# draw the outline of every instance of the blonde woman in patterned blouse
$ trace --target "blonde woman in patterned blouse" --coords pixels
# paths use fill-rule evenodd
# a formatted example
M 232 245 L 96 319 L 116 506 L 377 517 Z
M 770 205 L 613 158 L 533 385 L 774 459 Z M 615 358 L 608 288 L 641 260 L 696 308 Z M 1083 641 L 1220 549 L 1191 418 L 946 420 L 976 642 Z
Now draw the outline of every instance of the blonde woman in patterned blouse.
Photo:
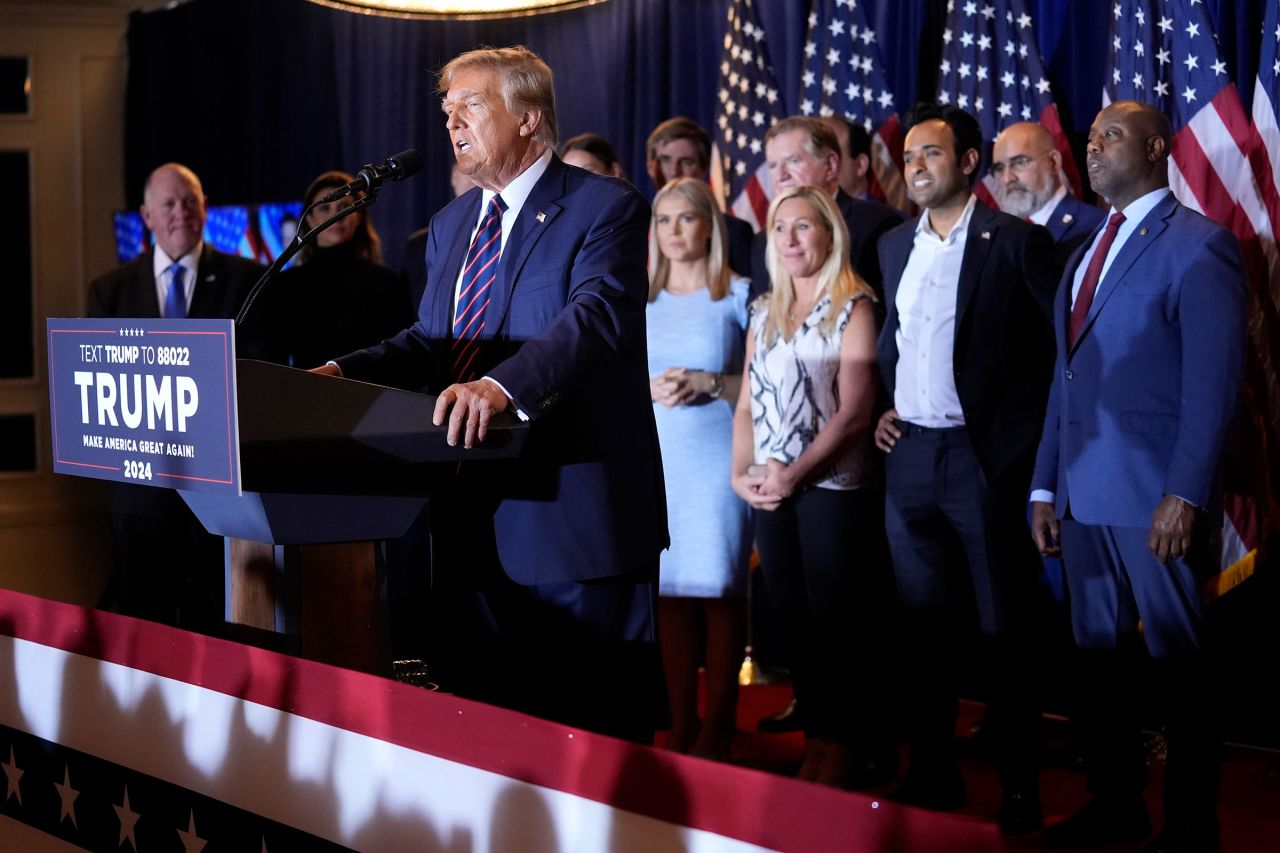
M 872 605 L 862 588 L 861 569 L 882 538 L 878 492 L 868 474 L 873 410 L 878 388 L 875 369 L 876 314 L 872 289 L 848 266 L 847 229 L 830 194 L 817 187 L 795 187 L 780 194 L 769 207 L 766 259 L 773 290 L 752 303 L 743 385 L 734 416 L 733 489 L 756 510 L 757 542 L 767 586 L 780 611 L 795 694 L 804 714 L 806 753 L 798 778 L 834 785 L 863 786 L 892 761 L 882 726 L 873 724 L 869 714 L 884 701 L 882 680 L 865 677 L 877 667 L 862 664 L 880 638 L 863 636 L 858 625 L 863 610 Z

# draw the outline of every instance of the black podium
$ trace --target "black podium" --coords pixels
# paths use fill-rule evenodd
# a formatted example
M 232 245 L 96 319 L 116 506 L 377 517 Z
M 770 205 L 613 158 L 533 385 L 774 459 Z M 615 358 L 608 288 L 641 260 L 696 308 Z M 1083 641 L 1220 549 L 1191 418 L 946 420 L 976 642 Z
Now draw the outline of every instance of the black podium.
M 242 495 L 183 490 L 183 498 L 210 532 L 226 537 L 226 618 L 246 639 L 272 645 L 304 657 L 375 673 L 390 668 L 378 591 L 378 540 L 400 537 L 423 509 L 435 483 L 450 475 L 459 463 L 512 458 L 520 453 L 528 428 L 509 412 L 493 418 L 485 443 L 470 450 L 445 443 L 446 428 L 432 425 L 435 397 L 246 359 L 237 360 L 237 408 Z

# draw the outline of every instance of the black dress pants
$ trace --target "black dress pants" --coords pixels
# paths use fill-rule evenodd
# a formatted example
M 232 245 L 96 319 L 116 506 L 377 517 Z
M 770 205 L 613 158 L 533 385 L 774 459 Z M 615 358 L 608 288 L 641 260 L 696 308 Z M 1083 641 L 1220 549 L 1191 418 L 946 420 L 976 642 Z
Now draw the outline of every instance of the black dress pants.
M 1001 709 L 997 738 L 1001 780 L 1007 789 L 1035 786 L 1038 772 L 1038 696 L 1034 684 L 1037 667 L 1027 616 L 1041 567 L 1026 522 L 1027 481 L 1011 476 L 998 483 L 989 483 L 964 428 L 930 429 L 900 422 L 903 434 L 886 459 L 886 530 L 904 615 L 909 737 L 913 772 L 927 775 L 955 770 L 955 729 L 958 711 L 960 653 L 971 630 L 965 619 L 975 609 L 983 643 L 982 662 L 991 669 L 992 703 Z

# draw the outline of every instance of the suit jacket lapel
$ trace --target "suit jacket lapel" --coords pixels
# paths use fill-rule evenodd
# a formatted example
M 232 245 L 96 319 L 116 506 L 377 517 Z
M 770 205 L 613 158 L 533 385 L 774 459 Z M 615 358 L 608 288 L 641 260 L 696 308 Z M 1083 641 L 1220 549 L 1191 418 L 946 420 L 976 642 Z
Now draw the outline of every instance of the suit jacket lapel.
M 1134 264 L 1154 241 L 1167 227 L 1167 221 L 1177 207 L 1176 200 L 1170 192 L 1142 221 L 1137 229 L 1131 233 L 1098 285 L 1093 301 L 1077 340 L 1077 347 L 1087 334 L 1106 302 L 1115 291 Z
M 886 247 L 883 268 L 886 325 L 892 324 L 897 329 L 896 294 L 914 242 L 915 229 L 919 221 L 918 217 L 910 221 L 910 227 L 905 228 L 884 240 L 879 244 Z
M 991 210 L 980 202 L 975 205 L 967 231 L 965 247 L 957 284 L 955 328 L 957 332 L 956 338 L 958 342 L 966 311 L 981 278 L 981 274 L 986 258 L 996 234 L 996 225 L 993 221 L 995 217 Z
M 195 286 L 187 316 L 195 318 L 217 316 L 223 312 L 218 310 L 221 283 L 219 279 L 223 271 L 217 260 L 213 247 L 205 243 L 197 266 L 195 283 L 188 283 L 188 287 Z M 155 288 L 151 287 L 153 294 Z
M 533 249 L 563 208 L 555 202 L 564 196 L 567 170 L 557 156 L 553 155 L 545 172 L 530 192 L 509 235 L 500 260 L 498 277 L 486 315 L 486 330 L 496 334 L 503 324 L 509 307 L 512 291 L 521 271 Z
M 468 250 L 472 232 L 477 226 L 482 193 L 478 188 L 469 192 L 473 196 L 463 205 L 449 249 L 441 280 L 436 282 L 428 282 L 429 296 L 427 300 L 429 309 L 427 328 L 438 331 L 440 337 L 450 337 L 456 285 Z
M 156 291 L 156 283 L 154 269 L 155 257 L 153 248 L 141 258 L 135 277 L 135 291 L 123 315 L 142 318 L 157 318 L 162 315 Z

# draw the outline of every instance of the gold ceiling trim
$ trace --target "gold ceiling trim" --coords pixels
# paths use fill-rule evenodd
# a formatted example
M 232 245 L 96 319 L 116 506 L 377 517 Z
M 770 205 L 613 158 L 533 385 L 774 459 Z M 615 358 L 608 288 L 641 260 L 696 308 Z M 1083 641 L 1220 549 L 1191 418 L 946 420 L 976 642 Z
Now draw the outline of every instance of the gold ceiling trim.
M 361 14 L 409 19 L 446 20 L 480 20 L 538 15 L 575 9 L 607 2 L 609 0 L 308 0 L 316 4 Z

